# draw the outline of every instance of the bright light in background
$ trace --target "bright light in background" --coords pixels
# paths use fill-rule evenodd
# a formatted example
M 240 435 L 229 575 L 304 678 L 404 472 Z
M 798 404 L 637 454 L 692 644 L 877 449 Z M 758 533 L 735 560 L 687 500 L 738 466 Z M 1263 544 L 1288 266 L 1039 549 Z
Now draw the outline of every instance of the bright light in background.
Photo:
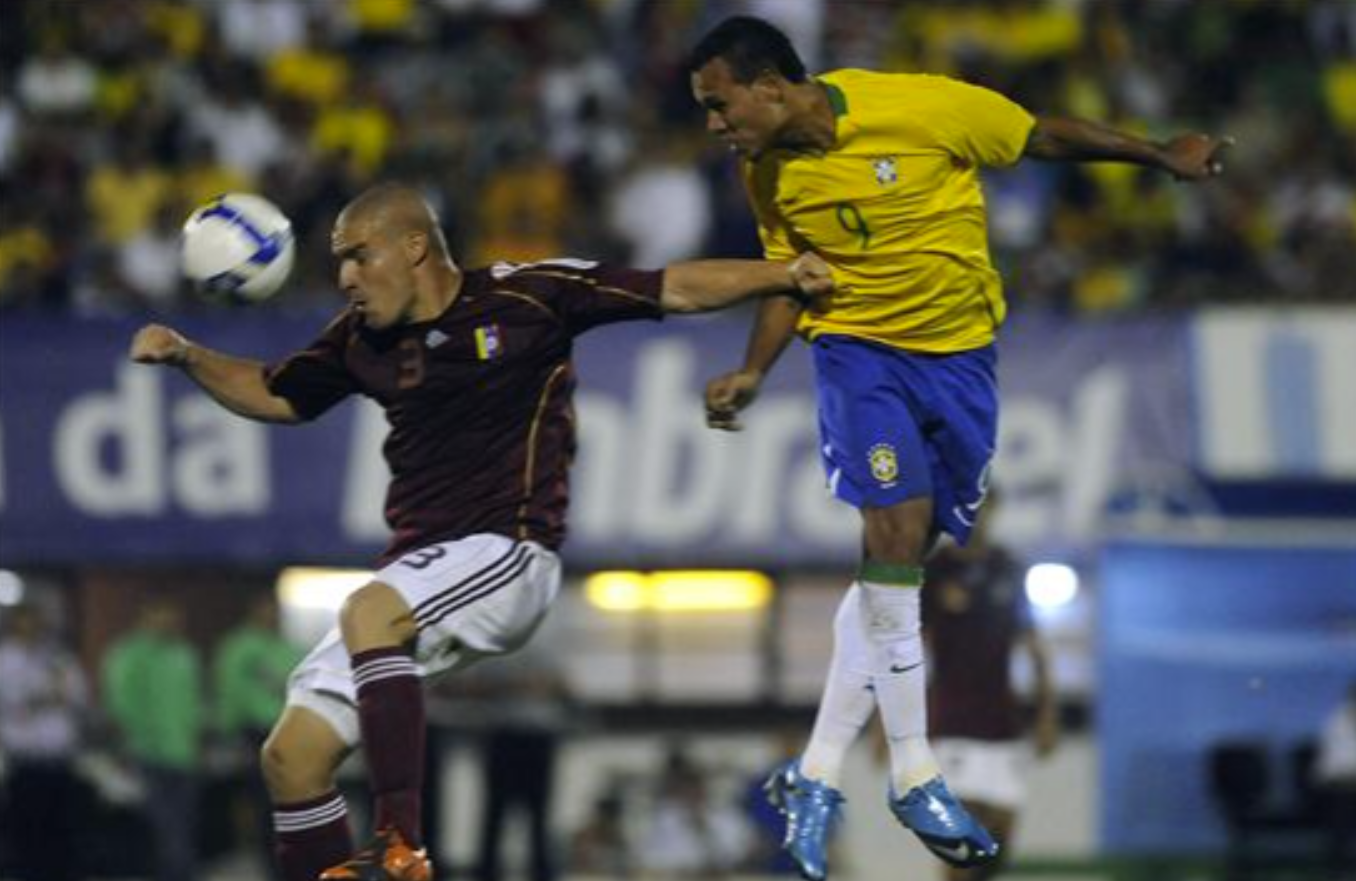
M 738 611 L 762 608 L 770 602 L 773 589 L 772 580 L 762 572 L 739 570 L 673 570 L 648 573 L 628 571 L 596 572 L 585 579 L 585 596 L 590 604 L 605 611 L 628 612 L 647 610 L 670 612 L 701 611 Z
M 636 611 L 646 607 L 649 592 L 647 575 L 637 572 L 614 571 L 594 573 L 585 579 L 585 596 L 594 607 L 609 611 Z
M 24 583 L 22 578 L 16 573 L 10 570 L 0 570 L 0 606 L 14 606 L 22 602 L 24 595 Z
M 314 567 L 288 567 L 280 572 L 277 583 L 279 601 L 285 606 L 301 609 L 328 610 L 337 612 L 346 597 L 356 589 L 371 581 L 372 574 L 369 570 Z
M 1053 608 L 1063 606 L 1072 601 L 1077 594 L 1079 583 L 1077 572 L 1071 567 L 1063 564 L 1042 563 L 1034 565 L 1028 570 L 1025 581 L 1025 588 L 1028 599 L 1035 605 L 1042 608 Z

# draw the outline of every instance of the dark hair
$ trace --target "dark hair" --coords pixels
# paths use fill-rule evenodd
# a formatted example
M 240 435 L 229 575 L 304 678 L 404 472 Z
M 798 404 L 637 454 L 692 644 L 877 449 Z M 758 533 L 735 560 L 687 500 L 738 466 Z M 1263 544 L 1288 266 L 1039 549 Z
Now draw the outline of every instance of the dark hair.
M 749 16 L 737 16 L 726 19 L 703 37 L 690 53 L 688 64 L 688 72 L 695 72 L 718 57 L 727 63 L 736 82 L 747 85 L 765 71 L 773 71 L 792 82 L 798 83 L 806 81 L 806 71 L 802 61 L 786 35 L 765 20 Z

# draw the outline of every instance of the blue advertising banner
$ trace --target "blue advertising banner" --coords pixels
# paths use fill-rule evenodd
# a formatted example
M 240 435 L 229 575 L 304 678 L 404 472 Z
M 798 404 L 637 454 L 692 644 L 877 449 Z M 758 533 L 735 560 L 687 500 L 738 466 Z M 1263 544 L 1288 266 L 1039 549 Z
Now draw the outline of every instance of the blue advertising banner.
M 1101 761 L 1102 845 L 1114 855 L 1215 853 L 1226 843 L 1222 815 L 1210 792 L 1209 757 L 1213 747 L 1234 741 L 1255 744 L 1271 757 L 1272 781 L 1267 797 L 1281 805 L 1307 782 L 1295 779 L 1294 750 L 1313 739 L 1356 679 L 1356 535 L 1344 543 L 1303 542 L 1300 534 L 1286 541 L 1248 536 L 1246 541 L 1219 541 L 1208 544 L 1121 542 L 1108 546 L 1101 565 L 1098 732 Z
M 367 562 L 386 540 L 381 514 L 386 472 L 379 453 L 386 423 L 369 402 L 345 404 L 314 425 L 284 428 L 251 424 L 222 410 L 177 372 L 131 364 L 125 356 L 134 321 L 11 314 L 0 320 L 0 564 L 231 559 L 244 562 Z M 742 357 L 748 315 L 731 315 L 602 328 L 578 340 L 580 455 L 574 471 L 569 560 L 589 564 L 743 564 L 771 566 L 850 563 L 858 554 L 857 515 L 826 495 L 820 464 L 813 388 L 806 347 L 793 346 L 738 435 L 706 430 L 699 396 L 706 380 Z M 1193 446 L 1185 323 L 1163 319 L 1088 325 L 1042 316 L 1013 320 L 1001 346 L 1002 419 L 996 473 L 1007 497 L 997 527 L 1002 538 L 1025 547 L 1086 547 L 1106 530 L 1108 511 L 1151 504 L 1191 482 L 1186 467 Z M 184 318 L 182 331 L 214 349 L 270 360 L 307 344 L 328 316 L 240 312 Z

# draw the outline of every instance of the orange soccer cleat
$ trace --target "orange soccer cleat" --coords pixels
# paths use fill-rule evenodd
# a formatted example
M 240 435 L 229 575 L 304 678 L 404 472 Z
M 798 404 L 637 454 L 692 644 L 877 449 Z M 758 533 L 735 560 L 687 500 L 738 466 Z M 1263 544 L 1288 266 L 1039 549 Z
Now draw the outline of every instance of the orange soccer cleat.
M 377 832 L 372 842 L 348 860 L 321 873 L 318 881 L 432 881 L 432 867 L 424 849 L 413 849 L 395 828 L 387 828 Z

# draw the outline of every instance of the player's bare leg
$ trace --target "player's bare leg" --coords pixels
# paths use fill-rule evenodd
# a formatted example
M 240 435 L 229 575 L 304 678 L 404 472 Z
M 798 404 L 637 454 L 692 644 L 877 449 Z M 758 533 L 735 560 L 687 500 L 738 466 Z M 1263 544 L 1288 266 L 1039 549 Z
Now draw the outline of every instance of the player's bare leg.
M 335 784 L 335 772 L 350 750 L 326 720 L 310 710 L 296 706 L 287 706 L 261 750 L 260 759 L 262 773 L 274 808 L 275 854 L 284 881 L 314 881 L 323 870 L 346 858 L 354 848 L 345 803 Z
M 901 824 L 913 831 L 934 854 L 950 864 L 967 867 L 992 862 L 999 850 L 989 833 L 959 804 L 946 787 L 927 740 L 925 655 L 921 631 L 921 590 L 923 582 L 923 560 L 933 541 L 933 500 L 919 497 L 885 507 L 863 509 L 866 556 L 860 574 L 862 625 L 872 659 L 873 686 L 890 754 L 891 773 L 889 806 Z
M 422 685 L 411 651 L 418 633 L 412 611 L 399 593 L 389 585 L 374 581 L 350 595 L 340 613 L 340 630 L 351 660 L 363 749 L 374 799 L 374 840 L 348 860 L 321 873 L 321 881 L 430 881 L 432 868 L 422 847 L 421 796 L 425 742 L 425 718 Z

